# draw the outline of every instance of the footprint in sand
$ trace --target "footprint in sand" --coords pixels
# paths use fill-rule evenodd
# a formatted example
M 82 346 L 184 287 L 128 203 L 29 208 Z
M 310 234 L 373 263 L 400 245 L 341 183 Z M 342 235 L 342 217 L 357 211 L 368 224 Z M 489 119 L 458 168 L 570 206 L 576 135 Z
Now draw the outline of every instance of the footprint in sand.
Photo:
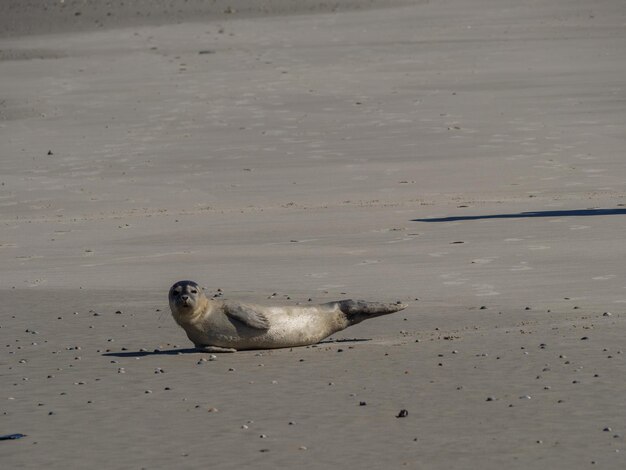
M 323 272 L 319 273 L 313 273 L 309 274 L 310 277 L 316 279 L 320 279 L 328 276 L 328 272 Z
M 490 284 L 475 284 L 471 287 L 476 291 L 475 296 L 481 297 L 486 296 L 495 296 L 500 295 L 500 293 L 494 290 L 494 286 Z
M 367 259 L 355 264 L 358 265 L 367 265 L 380 263 L 380 260 L 377 260 Z
M 527 262 L 521 262 L 517 265 L 515 265 L 509 269 L 511 270 L 509 271 L 517 272 L 522 271 L 526 271 L 534 269 L 533 268 L 529 266 Z
M 448 286 L 461 285 L 466 283 L 469 279 L 467 278 L 463 278 L 460 273 L 446 273 L 448 274 L 443 274 L 439 276 L 440 278 L 444 280 L 443 284 Z
M 404 238 L 400 238 L 392 240 L 386 242 L 386 244 L 393 244 L 408 241 L 414 240 L 414 237 L 402 237 Z
M 616 277 L 616 275 L 609 274 L 609 275 L 598 276 L 592 277 L 592 280 L 608 280 L 612 279 Z

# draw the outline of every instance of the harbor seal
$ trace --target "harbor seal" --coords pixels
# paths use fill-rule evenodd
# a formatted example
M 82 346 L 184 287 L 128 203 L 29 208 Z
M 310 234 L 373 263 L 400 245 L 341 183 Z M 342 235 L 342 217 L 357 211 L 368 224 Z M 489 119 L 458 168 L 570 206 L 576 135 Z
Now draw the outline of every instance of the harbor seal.
M 237 350 L 285 348 L 315 344 L 328 336 L 367 319 L 396 312 L 407 307 L 401 303 L 384 303 L 344 300 L 309 306 L 297 306 L 269 307 L 207 298 L 202 289 L 196 282 L 185 280 L 174 283 L 169 292 L 169 304 L 174 319 L 185 331 L 188 337 L 198 349 L 209 352 L 233 352 Z

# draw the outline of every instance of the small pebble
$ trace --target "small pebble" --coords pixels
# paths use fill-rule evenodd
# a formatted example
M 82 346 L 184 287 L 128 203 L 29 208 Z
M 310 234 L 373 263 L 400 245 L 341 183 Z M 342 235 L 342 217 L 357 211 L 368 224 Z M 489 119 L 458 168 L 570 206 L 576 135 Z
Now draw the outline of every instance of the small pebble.
M 408 411 L 406 409 L 401 409 L 396 417 L 399 418 L 404 418 L 408 416 Z

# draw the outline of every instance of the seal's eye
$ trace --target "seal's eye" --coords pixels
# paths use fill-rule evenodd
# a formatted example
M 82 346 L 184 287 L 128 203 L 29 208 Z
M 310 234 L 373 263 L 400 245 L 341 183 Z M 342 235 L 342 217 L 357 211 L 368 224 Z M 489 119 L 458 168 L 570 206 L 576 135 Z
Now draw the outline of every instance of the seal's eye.
M 196 289 L 192 289 L 190 292 L 193 294 L 197 294 L 198 291 Z
M 174 293 L 177 295 L 180 295 L 182 291 L 182 289 L 180 286 L 174 289 Z

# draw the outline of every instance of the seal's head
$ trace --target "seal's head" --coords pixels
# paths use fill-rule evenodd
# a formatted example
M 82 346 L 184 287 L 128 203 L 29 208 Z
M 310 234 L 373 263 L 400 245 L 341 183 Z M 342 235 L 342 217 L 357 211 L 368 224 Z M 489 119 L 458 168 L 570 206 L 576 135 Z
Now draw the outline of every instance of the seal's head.
M 205 307 L 207 299 L 199 285 L 195 282 L 186 280 L 176 282 L 170 289 L 169 294 L 169 304 L 172 312 L 175 317 L 192 314 Z

